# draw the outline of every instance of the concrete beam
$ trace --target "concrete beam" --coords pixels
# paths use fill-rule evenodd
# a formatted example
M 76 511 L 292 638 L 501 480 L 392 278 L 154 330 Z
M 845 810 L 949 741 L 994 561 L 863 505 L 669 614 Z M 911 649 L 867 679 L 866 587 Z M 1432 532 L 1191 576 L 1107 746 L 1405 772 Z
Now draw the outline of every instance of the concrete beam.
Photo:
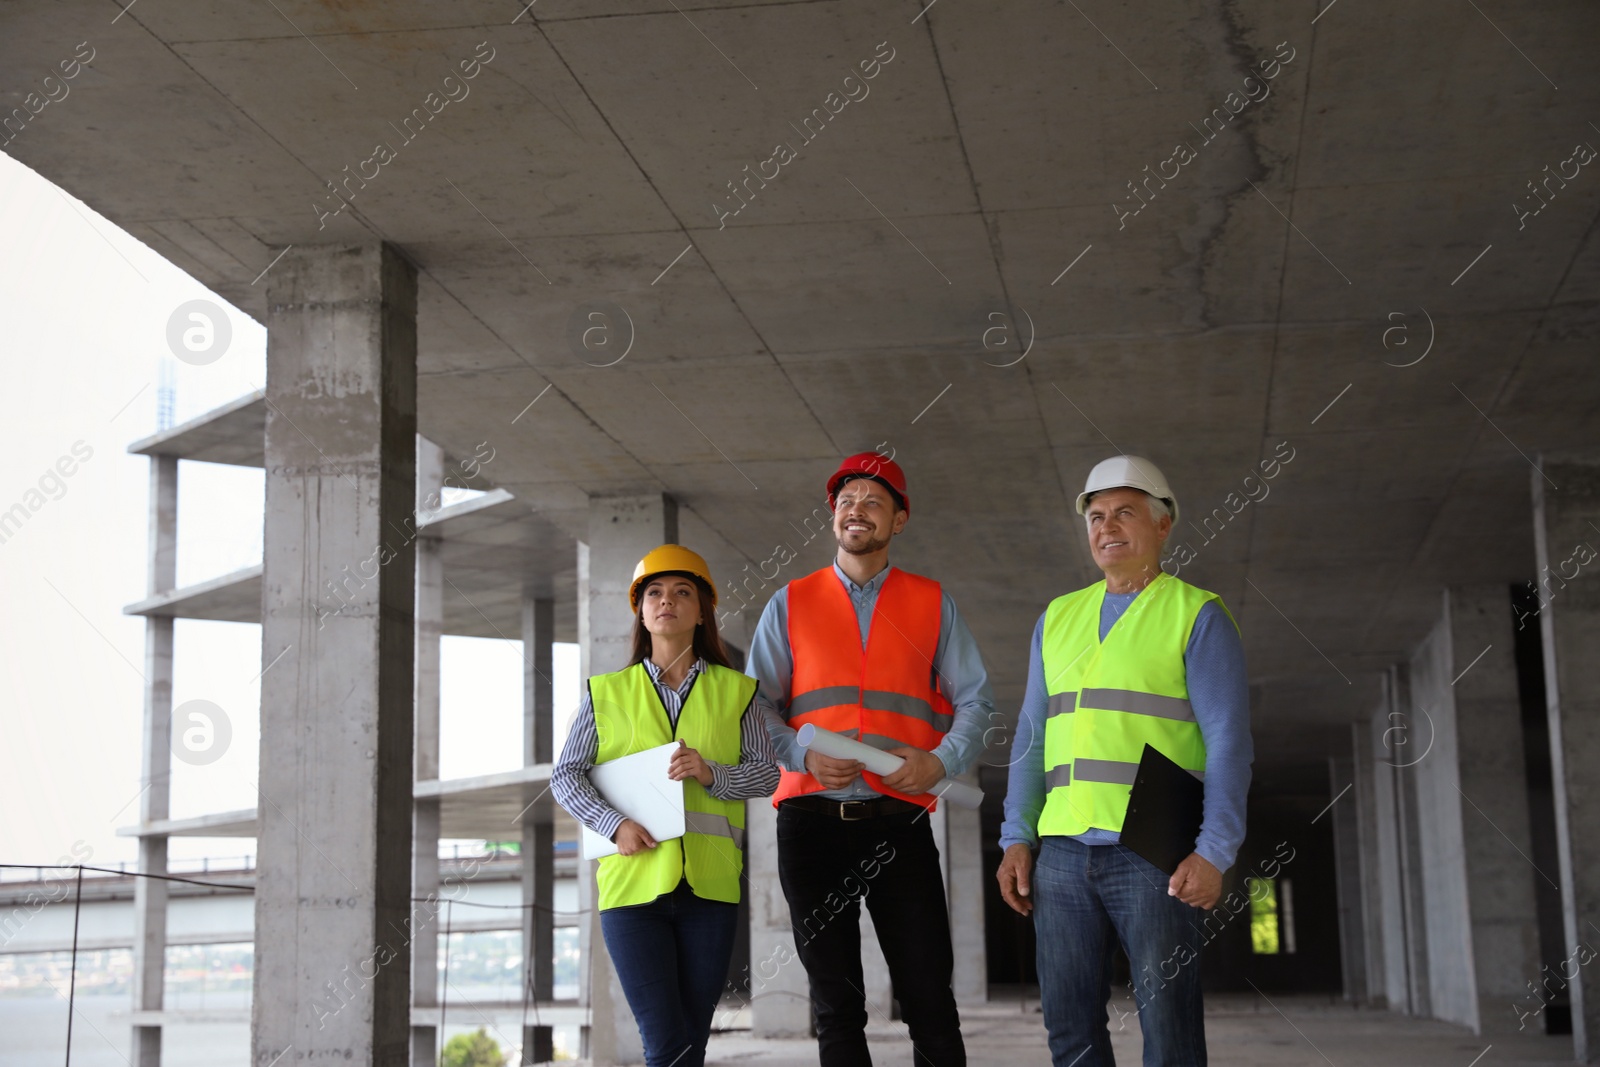
M 254 391 L 178 425 L 128 445 L 128 453 L 151 455 L 261 468 L 263 459 L 262 445 L 266 413 L 266 408 L 261 391 Z
M 251 1062 L 269 1064 L 292 1046 L 296 1061 L 373 1065 L 403 1063 L 409 1052 L 410 945 L 402 935 L 410 912 L 412 819 L 415 550 L 406 530 L 415 494 L 416 372 L 416 278 L 414 269 L 387 245 L 294 248 L 269 275 L 265 510 L 262 633 L 264 661 L 281 660 L 261 678 L 260 822 Z
M 1575 961 L 1562 969 L 1570 977 L 1574 1055 L 1580 1063 L 1600 1059 L 1600 987 L 1579 948 L 1600 943 L 1600 804 L 1594 769 L 1600 758 L 1600 658 L 1594 654 L 1600 635 L 1600 457 L 1592 454 L 1581 458 L 1543 459 L 1531 480 L 1545 689 L 1550 738 L 1565 947 Z

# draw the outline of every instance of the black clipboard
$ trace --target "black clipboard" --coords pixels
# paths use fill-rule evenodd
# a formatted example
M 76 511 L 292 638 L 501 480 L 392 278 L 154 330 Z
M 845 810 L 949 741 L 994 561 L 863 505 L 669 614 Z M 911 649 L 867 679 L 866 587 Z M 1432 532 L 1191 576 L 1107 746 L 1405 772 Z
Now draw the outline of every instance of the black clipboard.
M 1203 820 L 1204 785 L 1201 781 L 1150 745 L 1146 743 L 1130 794 L 1128 807 L 1120 835 L 1120 843 L 1171 876 L 1194 849 Z

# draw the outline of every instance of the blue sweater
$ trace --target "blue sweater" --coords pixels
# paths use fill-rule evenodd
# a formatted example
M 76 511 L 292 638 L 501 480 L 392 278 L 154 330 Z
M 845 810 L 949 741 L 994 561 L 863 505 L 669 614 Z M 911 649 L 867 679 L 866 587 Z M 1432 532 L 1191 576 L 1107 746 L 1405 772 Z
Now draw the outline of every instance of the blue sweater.
M 1246 798 L 1250 782 L 1253 744 L 1249 728 L 1248 686 L 1242 644 L 1236 628 L 1217 602 L 1206 603 L 1197 617 L 1184 656 L 1189 697 L 1206 749 L 1204 817 L 1195 851 L 1223 872 L 1231 867 L 1245 835 Z M 1048 693 L 1044 679 L 1042 648 L 1043 614 L 1033 631 L 1027 684 L 1012 749 L 1001 834 L 1002 849 L 1017 843 L 1038 845 L 1037 823 L 1045 802 L 1043 742 Z M 1105 594 L 1098 633 L 1101 641 L 1139 593 L 1116 594 Z M 1117 843 L 1120 834 L 1109 830 L 1092 828 L 1074 839 L 1092 845 Z

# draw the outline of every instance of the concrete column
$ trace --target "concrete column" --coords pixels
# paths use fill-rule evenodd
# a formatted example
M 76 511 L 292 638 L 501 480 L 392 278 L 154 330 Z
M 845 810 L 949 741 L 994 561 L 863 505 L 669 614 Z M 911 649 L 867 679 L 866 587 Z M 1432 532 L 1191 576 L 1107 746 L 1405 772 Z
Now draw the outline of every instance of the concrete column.
M 1386 938 L 1392 936 L 1393 916 L 1384 911 L 1384 889 L 1383 854 L 1381 850 L 1376 797 L 1378 767 L 1374 751 L 1371 720 L 1352 723 L 1352 801 L 1358 845 L 1359 900 L 1364 944 L 1362 949 L 1364 1004 L 1380 1008 L 1390 1008 L 1386 971 Z
M 440 539 L 419 535 L 414 541 L 416 555 L 414 701 L 415 727 L 415 781 L 436 780 L 439 776 L 442 633 L 443 629 L 443 570 Z M 437 897 L 440 884 L 439 848 L 440 810 L 438 799 L 414 800 L 411 893 L 412 1008 L 433 1008 L 438 1006 L 438 943 L 440 926 L 434 905 L 423 903 Z M 415 521 L 438 507 L 445 466 L 443 449 L 419 434 L 416 439 Z M 436 1026 L 411 1024 L 411 1067 L 437 1067 L 440 1045 Z
M 1540 600 L 1538 607 L 1543 649 L 1545 691 L 1549 725 L 1565 947 L 1574 963 L 1567 964 L 1575 1056 L 1580 1063 L 1600 1060 L 1600 984 L 1593 965 L 1579 966 L 1600 942 L 1600 790 L 1594 787 L 1600 751 L 1600 581 L 1600 454 L 1581 457 L 1543 458 L 1532 479 L 1536 555 Z
M 646 552 L 664 543 L 676 543 L 678 534 L 677 504 L 670 497 L 658 493 L 636 496 L 591 498 L 588 539 L 579 552 L 579 631 L 581 670 L 584 677 L 622 669 L 628 662 L 633 620 L 628 594 L 634 567 Z M 635 1023 L 603 945 L 598 911 L 594 909 L 594 863 L 584 863 L 579 885 L 586 885 L 589 913 L 586 959 L 591 1026 L 589 1052 L 596 1066 L 642 1062 L 642 1046 Z
M 251 1063 L 265 1066 L 292 1049 L 293 1062 L 393 1065 L 409 1055 L 410 943 L 402 933 L 410 910 L 413 778 L 415 549 L 406 528 L 414 502 L 416 410 L 416 271 L 389 245 L 295 248 L 268 278 L 263 606 L 263 650 L 284 657 L 261 678 L 259 861 L 255 899 L 255 956 Z
M 984 895 L 985 880 L 979 811 L 941 803 L 945 827 L 946 884 L 955 960 L 953 987 L 957 1001 L 976 1003 L 987 1002 L 987 962 Z M 976 785 L 976 775 L 968 775 L 967 779 Z
M 594 1015 L 595 954 L 605 955 L 594 908 L 597 901 L 597 888 L 593 864 L 580 860 L 576 880 L 579 915 L 579 960 L 578 1005 L 587 1010 L 592 1022 Z M 576 546 L 576 591 L 579 631 L 580 678 L 586 679 L 589 675 L 589 606 L 591 591 L 589 546 L 580 540 Z M 579 1060 L 592 1060 L 592 1025 L 585 1024 L 580 1027 Z M 609 959 L 601 970 L 602 980 L 609 981 Z
M 141 823 L 169 818 L 171 751 L 174 618 L 146 617 L 145 702 L 143 730 Z M 132 1010 L 157 1012 L 163 1008 L 164 970 L 167 924 L 168 883 L 156 878 L 138 878 L 135 883 L 134 911 L 135 919 Z M 151 595 L 168 591 L 175 587 L 177 517 L 178 460 L 175 456 L 151 456 L 150 483 L 148 588 Z M 132 1067 L 160 1067 L 162 1028 L 136 1025 L 132 1029 Z M 166 875 L 168 841 L 166 836 L 139 838 L 138 870 L 143 874 Z
M 797 955 L 788 905 L 779 882 L 775 828 L 776 812 L 768 800 L 747 802 L 746 872 L 748 877 L 751 930 L 751 1003 L 753 1036 L 761 1038 L 804 1038 L 812 1035 L 812 1019 L 807 975 Z
M 1412 1015 L 1431 1016 L 1432 1010 L 1429 983 L 1429 944 L 1427 939 L 1425 887 L 1417 795 L 1417 771 L 1434 736 L 1431 722 L 1415 704 L 1411 694 L 1409 667 L 1397 665 L 1389 671 L 1395 707 L 1405 709 L 1408 743 L 1395 763 L 1394 784 L 1402 909 L 1405 937 L 1408 1010 Z
M 1453 588 L 1443 595 L 1440 620 L 1411 657 L 1412 698 L 1432 734 L 1432 749 L 1414 767 L 1428 950 L 1428 984 L 1431 1015 L 1479 1031 L 1517 1031 L 1514 1005 L 1538 979 L 1541 965 L 1524 752 L 1509 595 L 1505 584 Z
M 554 826 L 550 805 L 530 802 L 522 817 L 521 835 L 524 972 L 524 997 L 547 1002 L 553 997 L 554 915 Z M 524 766 L 550 764 L 553 760 L 553 667 L 554 601 L 525 594 L 522 603 L 522 628 L 524 688 Z M 527 1032 L 523 1034 L 523 1064 L 539 1062 L 532 1057 L 542 1041 L 548 1042 L 548 1027 L 544 1035 Z
M 1399 764 L 1411 758 L 1408 751 L 1409 713 L 1400 708 L 1394 683 L 1395 671 L 1388 671 L 1384 678 L 1384 701 L 1374 713 L 1368 735 L 1372 757 L 1372 796 L 1378 906 L 1376 914 L 1381 917 L 1381 983 L 1379 988 L 1390 1010 L 1409 1013 L 1413 1011 L 1410 991 L 1408 937 L 1406 920 L 1404 862 L 1400 831 Z
M 1344 794 L 1355 792 L 1355 771 L 1353 758 L 1346 756 L 1329 756 L 1329 796 L 1333 799 L 1327 815 L 1332 824 L 1335 855 L 1335 885 L 1338 907 L 1341 967 L 1344 999 L 1354 1004 L 1365 1004 L 1368 998 L 1367 987 L 1365 913 L 1361 876 L 1360 817 L 1356 801 Z

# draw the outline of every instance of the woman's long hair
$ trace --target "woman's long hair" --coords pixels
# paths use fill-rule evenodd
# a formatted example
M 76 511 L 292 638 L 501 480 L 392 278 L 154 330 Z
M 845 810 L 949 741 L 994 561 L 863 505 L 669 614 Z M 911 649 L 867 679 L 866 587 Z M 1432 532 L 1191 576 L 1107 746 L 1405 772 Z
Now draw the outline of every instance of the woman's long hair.
M 650 576 L 652 580 L 670 575 L 688 578 L 697 590 L 701 619 L 695 630 L 693 638 L 693 654 L 711 664 L 727 668 L 731 666 L 719 632 L 710 587 L 696 576 L 685 572 L 664 572 Z M 632 654 L 628 666 L 637 664 L 650 657 L 652 652 L 652 635 L 642 622 L 642 606 L 635 614 L 632 639 Z

